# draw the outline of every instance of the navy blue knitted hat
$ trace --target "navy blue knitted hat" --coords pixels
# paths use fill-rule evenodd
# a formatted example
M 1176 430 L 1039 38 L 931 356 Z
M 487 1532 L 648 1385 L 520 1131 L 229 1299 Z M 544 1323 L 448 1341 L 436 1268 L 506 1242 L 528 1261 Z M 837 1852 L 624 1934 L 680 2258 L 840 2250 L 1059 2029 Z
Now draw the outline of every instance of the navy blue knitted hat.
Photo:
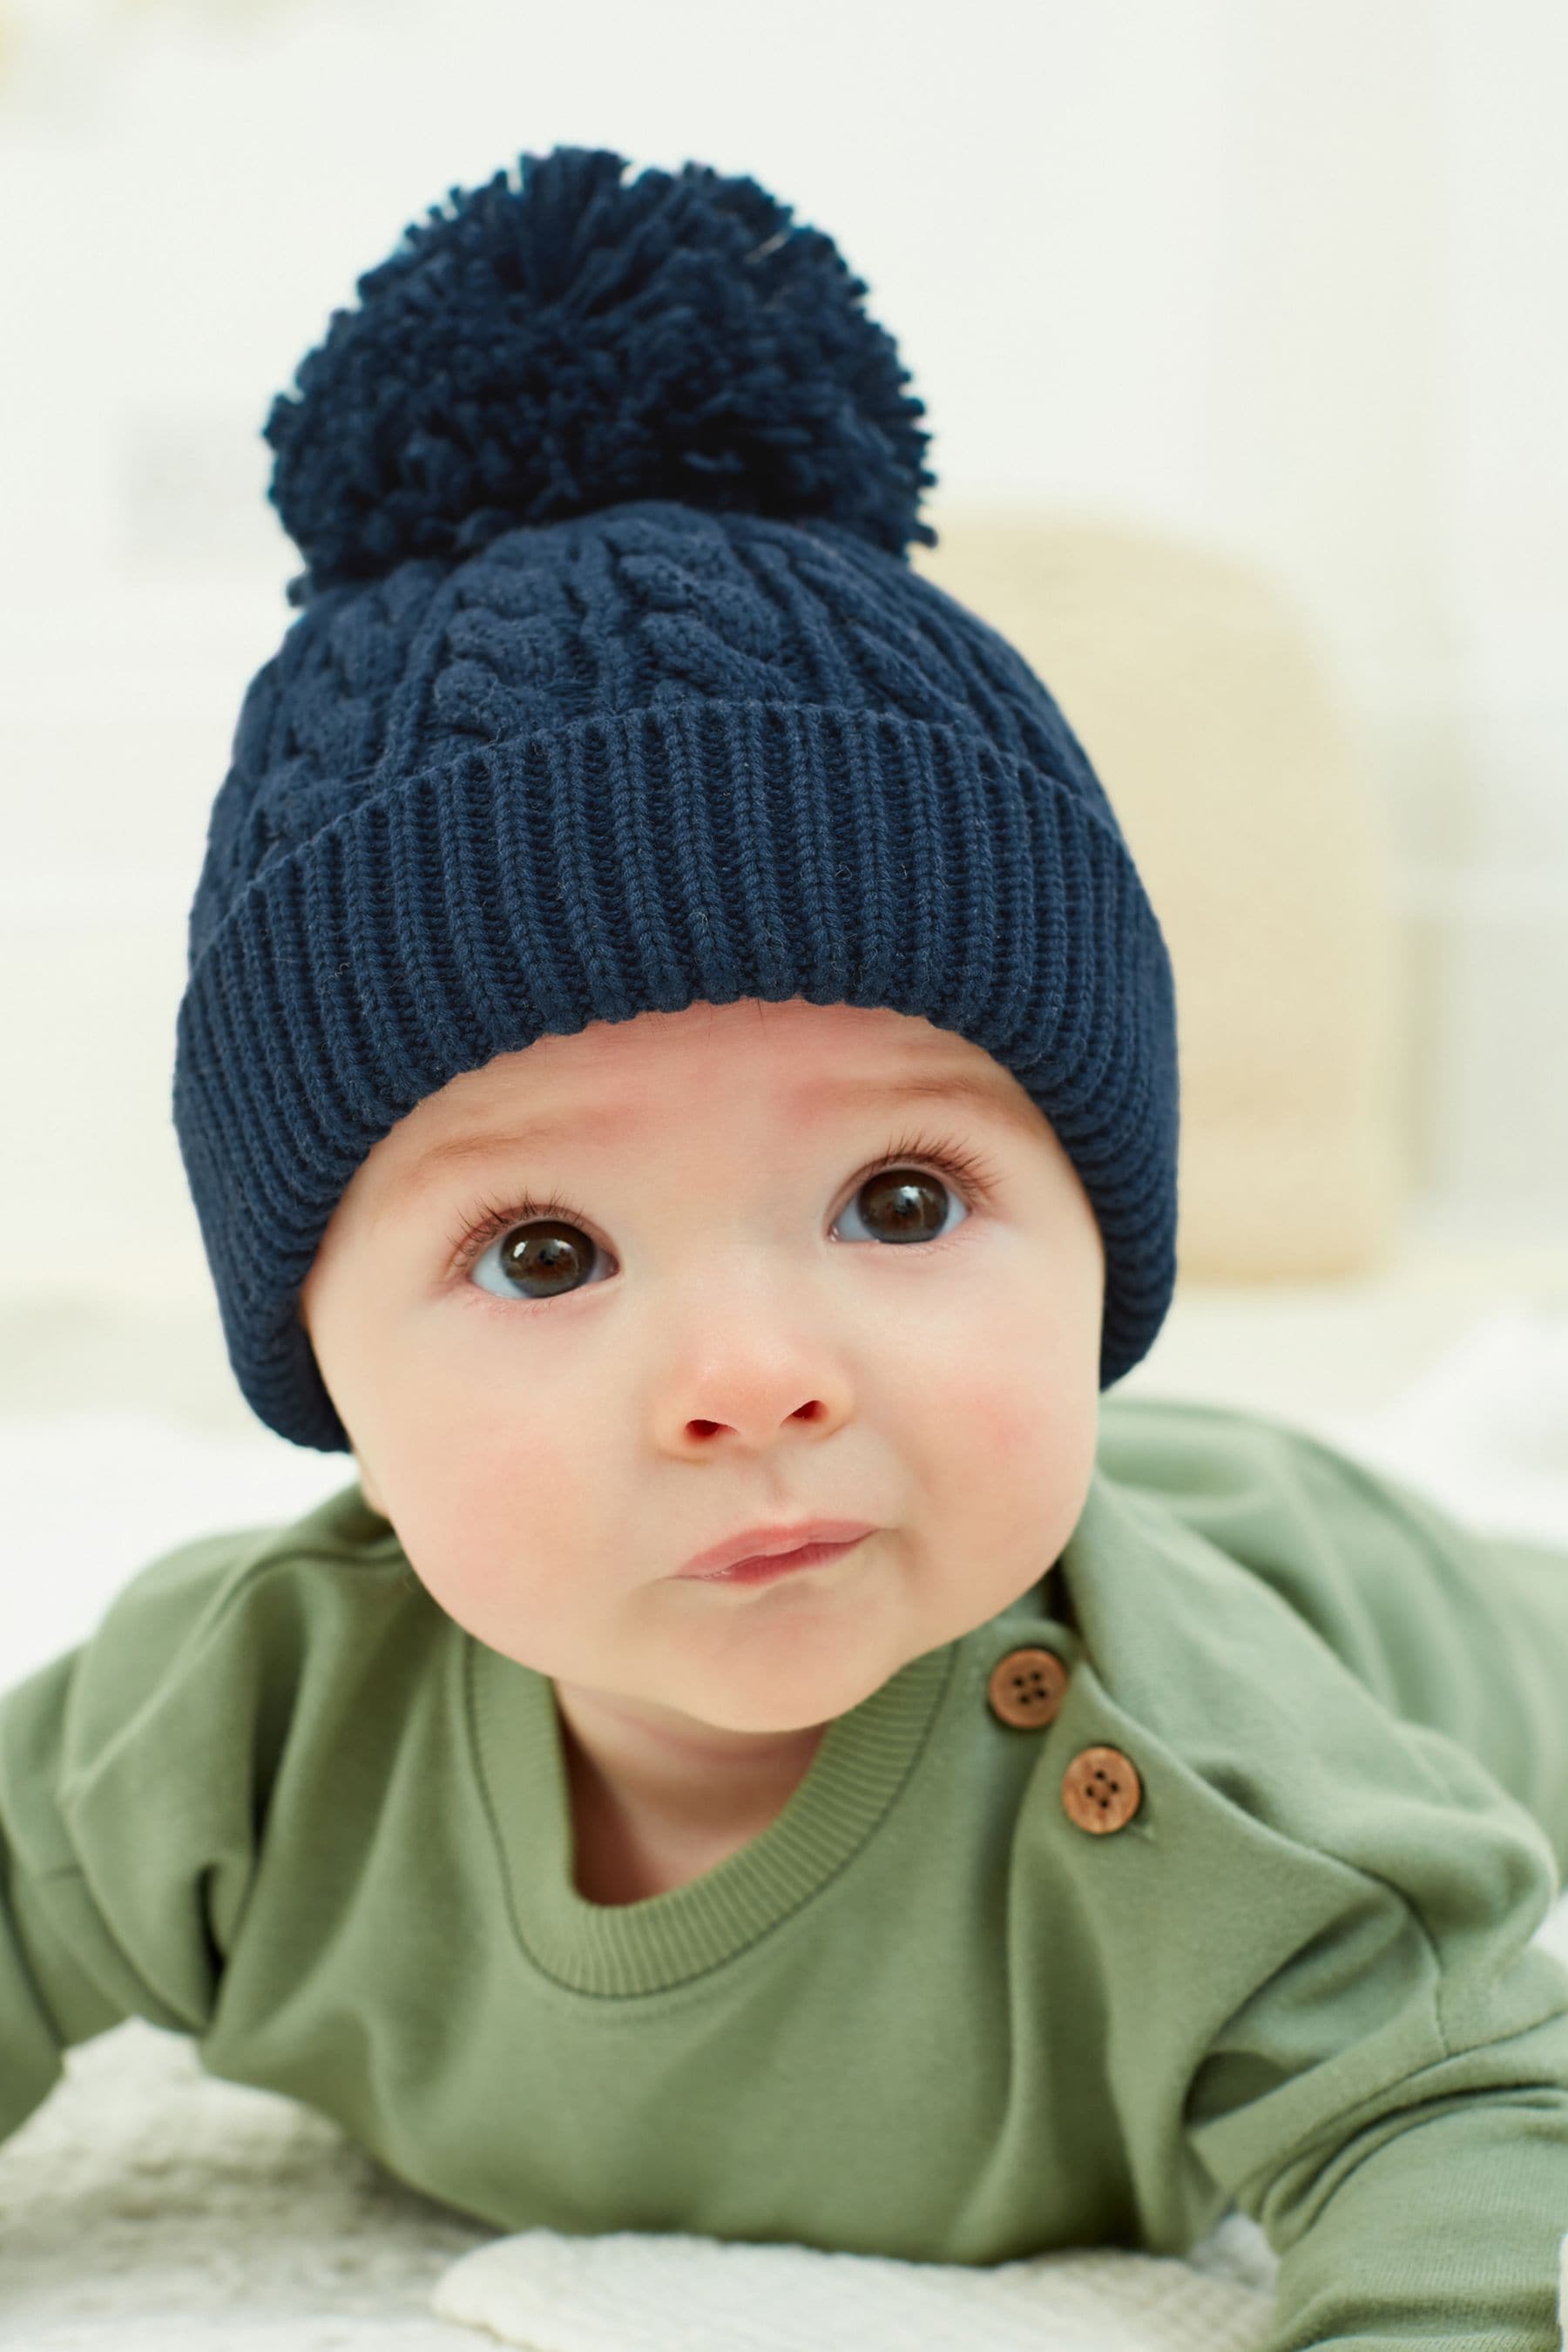
M 428 1093 L 542 1034 L 741 998 L 894 1008 L 969 1038 L 1010 1070 L 1040 1108 L 1082 1180 L 1107 1251 L 1100 1386 L 1110 1387 L 1151 1349 L 1174 1290 L 1178 1099 L 1174 991 L 1164 940 L 1105 793 L 1051 695 L 1005 638 L 910 568 L 929 436 L 891 338 L 868 316 L 837 247 L 755 184 L 692 163 L 633 178 L 616 153 L 565 147 L 431 210 L 359 287 L 267 418 L 274 501 L 308 568 L 288 588 L 299 615 L 247 690 L 189 919 L 187 982 L 178 1012 L 173 1115 L 239 1387 L 261 1421 L 292 1442 L 331 1453 L 350 1448 L 299 1315 L 299 1292 L 338 1200 L 374 1143 Z

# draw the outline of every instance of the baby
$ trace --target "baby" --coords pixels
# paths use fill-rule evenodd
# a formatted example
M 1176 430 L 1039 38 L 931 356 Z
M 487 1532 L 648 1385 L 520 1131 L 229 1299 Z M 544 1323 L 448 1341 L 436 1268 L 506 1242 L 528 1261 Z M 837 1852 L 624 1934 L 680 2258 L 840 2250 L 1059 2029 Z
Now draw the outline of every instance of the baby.
M 438 208 L 360 287 L 268 419 L 277 506 L 305 558 L 295 624 L 247 691 L 192 913 L 174 1111 L 237 1379 L 260 1420 L 294 1444 L 353 1455 L 358 1478 L 290 1526 L 216 1533 L 145 1567 L 85 1641 L 0 1700 L 0 2135 L 61 2079 L 62 2052 L 133 2014 L 195 2038 L 206 2069 L 310 2104 L 420 2190 L 502 2231 L 679 2231 L 983 2266 L 1068 2245 L 1184 2253 L 1239 2209 L 1279 2257 L 1270 2351 L 1557 2352 L 1558 2249 L 1568 2228 L 1568 1974 L 1532 1939 L 1568 1869 L 1568 1556 L 1468 1529 L 1415 1492 L 1262 1415 L 1103 1394 L 1150 1351 L 1175 1283 L 1175 1002 L 1164 942 L 1107 798 L 1057 704 L 1013 647 L 908 564 L 924 471 L 919 400 L 834 246 L 750 181 L 563 147 Z

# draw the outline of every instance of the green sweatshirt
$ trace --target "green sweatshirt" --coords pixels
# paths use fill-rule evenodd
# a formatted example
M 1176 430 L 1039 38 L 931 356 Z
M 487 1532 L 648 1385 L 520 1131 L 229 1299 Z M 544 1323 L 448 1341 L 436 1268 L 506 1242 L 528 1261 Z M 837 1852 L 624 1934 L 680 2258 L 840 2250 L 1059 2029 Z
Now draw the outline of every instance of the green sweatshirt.
M 1097 2244 L 1183 2254 L 1234 2205 L 1258 2222 L 1280 2262 L 1270 2352 L 1325 2345 L 1558 2352 L 1557 2262 L 1568 2221 L 1568 1972 L 1531 1938 L 1561 1889 L 1568 1841 L 1568 1551 L 1483 1534 L 1287 1424 L 1213 1405 L 1104 1397 L 1097 1465 L 1082 1517 L 1053 1570 L 1007 1611 L 905 1667 L 829 1727 L 784 1811 L 752 1843 L 686 1886 L 623 1906 L 580 1896 L 554 1687 L 447 1619 L 354 1484 L 289 1526 L 216 1534 L 159 1557 L 121 1590 L 90 1637 L 0 1696 L 0 2137 L 14 2131 L 63 2075 L 61 2052 L 134 2014 L 193 2037 L 210 2074 L 289 2095 L 332 2119 L 405 2182 L 502 2231 L 679 2231 L 972 2265 Z M 1016 1685 L 995 1670 L 1018 1649 L 1054 1653 Z

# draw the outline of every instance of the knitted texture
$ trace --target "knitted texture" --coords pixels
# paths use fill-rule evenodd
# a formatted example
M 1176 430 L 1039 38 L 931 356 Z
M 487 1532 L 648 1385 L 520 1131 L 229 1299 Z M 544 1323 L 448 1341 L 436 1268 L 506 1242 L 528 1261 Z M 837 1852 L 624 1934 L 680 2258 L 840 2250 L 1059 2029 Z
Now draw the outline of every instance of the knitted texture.
M 464 553 L 461 525 L 405 507 L 384 573 L 356 578 L 370 527 L 344 523 L 341 499 L 290 525 L 319 567 L 290 592 L 305 608 L 247 690 L 190 917 L 187 984 L 177 1015 L 173 1112 L 237 1382 L 261 1420 L 294 1443 L 332 1452 L 350 1446 L 298 1315 L 299 1292 L 338 1198 L 374 1143 L 429 1092 L 542 1034 L 739 998 L 892 1007 L 966 1036 L 1011 1070 L 1047 1118 L 1085 1186 L 1107 1249 L 1100 1388 L 1125 1374 L 1152 1347 L 1174 1288 L 1178 1108 L 1174 992 L 1165 943 L 1107 798 L 1055 700 L 1014 647 L 887 546 L 893 503 L 782 519 L 721 468 L 700 475 L 719 501 L 634 497 L 503 528 L 493 506 Z M 514 210 L 546 188 L 605 191 L 607 157 L 576 182 L 550 179 L 570 149 L 539 163 Z M 422 535 L 443 553 L 399 553 Z M 341 474 L 363 466 L 341 442 Z M 535 478 L 512 491 L 537 505 Z

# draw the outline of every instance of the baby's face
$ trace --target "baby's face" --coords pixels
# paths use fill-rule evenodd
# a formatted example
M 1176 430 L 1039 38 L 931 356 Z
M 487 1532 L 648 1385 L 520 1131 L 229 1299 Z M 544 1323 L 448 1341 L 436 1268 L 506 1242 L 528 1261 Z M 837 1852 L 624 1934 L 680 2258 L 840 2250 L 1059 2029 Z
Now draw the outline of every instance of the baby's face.
M 352 1440 L 367 1502 L 391 1520 L 414 1570 L 446 1612 L 489 1647 L 567 1685 L 637 1703 L 648 1719 L 767 1734 L 816 1726 L 858 1704 L 908 1662 L 982 1623 L 1044 1578 L 1074 1529 L 1094 1469 L 1104 1257 L 1089 1199 L 1047 1122 L 1010 1073 L 966 1039 L 897 1012 L 795 1001 L 691 1006 L 540 1041 L 458 1077 L 421 1103 L 372 1149 L 339 1203 L 306 1283 L 300 1308 L 326 1384 Z M 679 1578 L 689 1557 L 745 1528 L 810 1517 L 863 1520 L 878 1531 L 826 1563 L 751 1587 Z M 897 1167 L 918 1170 L 916 1239 L 900 1239 L 898 1190 L 868 1181 Z M 955 1076 L 983 1078 L 994 1103 L 892 1091 Z M 991 1173 L 985 1192 L 932 1163 L 944 1141 L 979 1157 Z M 482 1129 L 483 1157 L 430 1156 Z

